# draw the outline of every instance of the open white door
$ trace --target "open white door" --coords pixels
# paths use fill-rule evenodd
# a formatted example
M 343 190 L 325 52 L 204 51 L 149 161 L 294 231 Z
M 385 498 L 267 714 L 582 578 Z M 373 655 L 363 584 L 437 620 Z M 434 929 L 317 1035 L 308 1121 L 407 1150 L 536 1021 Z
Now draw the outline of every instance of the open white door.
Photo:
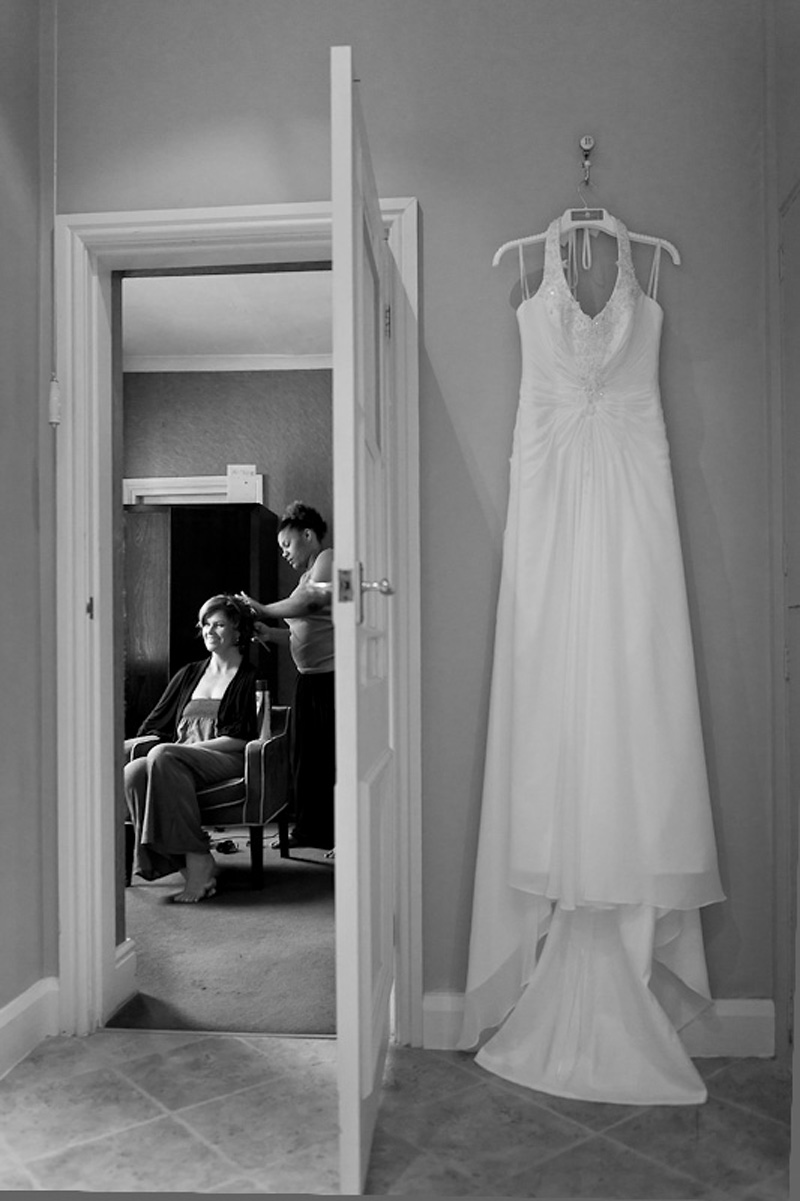
M 776 958 L 776 1042 L 779 1055 L 800 1040 L 800 1032 L 793 1029 L 796 966 L 792 933 L 797 928 L 798 850 L 798 811 L 800 799 L 800 474 L 796 468 L 800 458 L 800 298 L 800 198 L 796 198 L 782 213 L 780 229 L 783 408 L 784 554 L 783 558 L 785 614 L 784 621 L 785 740 L 788 757 L 788 798 L 776 813 L 776 897 L 780 935 Z
M 396 765 L 391 734 L 391 640 L 392 600 L 389 587 L 391 533 L 385 315 L 391 265 L 353 77 L 350 47 L 334 47 L 332 51 L 333 346 L 334 601 L 337 723 L 336 860 L 337 1024 L 339 1079 L 341 1192 L 354 1195 L 362 1191 L 374 1125 L 389 1031 L 394 964 L 394 915 L 393 844 Z

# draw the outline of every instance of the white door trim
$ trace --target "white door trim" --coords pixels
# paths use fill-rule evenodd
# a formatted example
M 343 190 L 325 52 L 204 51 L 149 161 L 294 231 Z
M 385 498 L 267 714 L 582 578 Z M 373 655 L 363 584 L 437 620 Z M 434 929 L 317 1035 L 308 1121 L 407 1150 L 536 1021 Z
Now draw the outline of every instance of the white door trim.
M 114 686 L 114 642 L 113 515 L 118 504 L 113 469 L 111 281 L 114 270 L 292 261 L 331 256 L 331 207 L 329 201 L 290 205 L 62 215 L 56 220 L 57 371 L 61 393 L 57 457 L 57 654 L 60 1030 L 81 1036 L 99 1027 L 130 992 L 131 955 L 120 955 L 115 944 L 115 783 L 120 759 L 115 747 L 119 703 Z M 395 337 L 403 337 L 402 386 L 407 402 L 399 415 L 398 512 L 406 517 L 398 549 L 398 564 L 407 581 L 397 621 L 404 647 L 395 712 L 400 775 L 398 847 L 397 978 L 397 1035 L 400 1041 L 421 1045 L 422 1021 L 419 506 L 418 467 L 417 205 L 413 199 L 393 199 L 380 202 L 388 237 L 404 287 L 396 316 Z

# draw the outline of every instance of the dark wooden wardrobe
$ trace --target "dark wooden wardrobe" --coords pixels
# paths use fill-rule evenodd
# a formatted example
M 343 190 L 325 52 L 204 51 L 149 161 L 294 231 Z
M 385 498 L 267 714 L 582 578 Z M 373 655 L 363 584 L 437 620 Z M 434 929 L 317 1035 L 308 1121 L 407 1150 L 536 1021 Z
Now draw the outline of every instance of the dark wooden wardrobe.
M 125 505 L 124 518 L 125 736 L 132 737 L 161 694 L 172 674 L 186 663 L 206 656 L 196 623 L 200 606 L 216 593 L 244 591 L 265 603 L 277 598 L 277 516 L 261 504 L 223 504 Z M 251 659 L 274 696 L 277 692 L 276 654 L 252 644 Z

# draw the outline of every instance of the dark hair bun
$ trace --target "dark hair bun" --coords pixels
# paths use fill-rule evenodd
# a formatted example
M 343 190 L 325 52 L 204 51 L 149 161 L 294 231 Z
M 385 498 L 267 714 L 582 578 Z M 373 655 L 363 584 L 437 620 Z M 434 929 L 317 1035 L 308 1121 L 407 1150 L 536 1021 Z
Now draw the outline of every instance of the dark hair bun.
M 300 501 L 293 501 L 285 509 L 279 525 L 279 531 L 286 528 L 299 529 L 311 529 L 321 541 L 327 532 L 327 524 L 319 512 L 315 509 Z

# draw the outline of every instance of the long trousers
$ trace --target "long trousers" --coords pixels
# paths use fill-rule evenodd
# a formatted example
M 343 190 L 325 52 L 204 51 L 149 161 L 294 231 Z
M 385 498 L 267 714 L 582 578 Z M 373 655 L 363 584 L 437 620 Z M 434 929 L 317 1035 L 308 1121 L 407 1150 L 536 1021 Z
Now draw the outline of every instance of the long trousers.
M 208 853 L 209 838 L 202 828 L 202 811 L 197 798 L 197 790 L 206 786 L 242 775 L 244 768 L 244 751 L 224 752 L 201 746 L 165 743 L 156 745 L 146 756 L 129 762 L 124 769 L 124 794 L 130 818 L 135 828 L 135 841 L 133 871 L 149 881 L 182 869 L 187 852 Z
M 335 709 L 334 672 L 317 674 L 298 673 L 291 715 L 290 749 L 295 819 L 293 836 L 300 845 L 330 849 L 334 844 L 334 790 L 336 773 L 335 758 Z

